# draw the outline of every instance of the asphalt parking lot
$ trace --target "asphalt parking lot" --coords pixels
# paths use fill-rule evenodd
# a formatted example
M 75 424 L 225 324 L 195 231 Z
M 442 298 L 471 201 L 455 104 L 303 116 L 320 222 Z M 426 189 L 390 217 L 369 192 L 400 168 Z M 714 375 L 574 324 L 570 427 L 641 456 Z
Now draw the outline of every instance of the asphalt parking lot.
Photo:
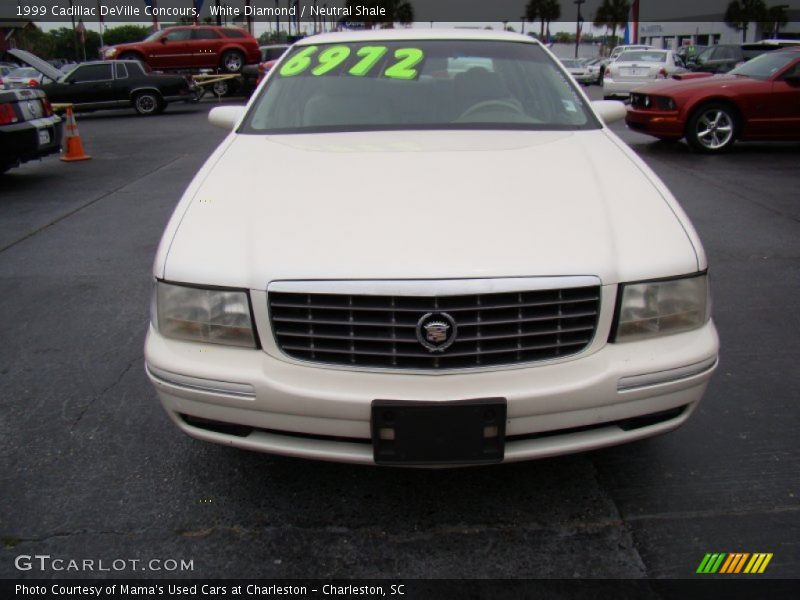
M 190 440 L 169 422 L 144 374 L 142 347 L 148 321 L 151 263 L 164 226 L 185 186 L 225 133 L 207 124 L 208 103 L 171 106 L 163 115 L 145 119 L 125 110 L 78 116 L 78 125 L 91 161 L 68 164 L 53 158 L 25 165 L 0 178 L 0 400 L 0 540 L 0 578 L 86 576 L 80 573 L 17 571 L 13 560 L 22 553 L 67 558 L 193 559 L 192 573 L 122 571 L 118 575 L 201 577 L 407 577 L 411 578 L 588 577 L 692 577 L 706 552 L 774 552 L 764 577 L 800 577 L 800 450 L 797 446 L 800 332 L 800 144 L 738 144 L 728 156 L 693 155 L 685 144 L 660 143 L 615 124 L 614 128 L 669 186 L 697 227 L 710 259 L 715 319 L 721 336 L 721 364 L 699 409 L 683 428 L 666 436 L 597 452 L 499 467 L 444 470 L 399 470 L 310 462 L 252 453 Z M 535 189 L 534 172 L 520 175 L 520 190 Z M 269 165 L 264 165 L 263 195 L 270 195 Z

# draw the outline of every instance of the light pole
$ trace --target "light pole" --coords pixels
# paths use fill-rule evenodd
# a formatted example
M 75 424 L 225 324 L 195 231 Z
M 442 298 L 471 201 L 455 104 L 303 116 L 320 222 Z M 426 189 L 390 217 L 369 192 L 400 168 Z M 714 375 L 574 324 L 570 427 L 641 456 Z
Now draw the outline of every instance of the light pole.
M 318 22 L 316 13 L 317 5 L 317 0 L 314 0 L 313 3 L 314 11 L 313 26 L 313 30 L 314 34 L 318 34 L 317 26 Z
M 73 42 L 76 62 L 80 60 L 75 19 L 74 18 L 73 8 L 73 4 L 72 0 L 69 0 L 69 4 L 70 12 L 71 22 L 73 33 Z
M 778 14 L 783 11 L 786 11 L 791 7 L 787 4 L 776 5 L 771 9 L 776 12 L 776 18 Z M 779 34 L 780 22 L 776 19 L 774 26 L 772 35 L 773 39 L 778 39 Z
M 578 58 L 581 30 L 582 19 L 581 12 L 581 5 L 587 0 L 574 0 L 574 2 L 577 6 L 576 38 L 575 53 L 575 58 Z
M 103 37 L 104 33 L 104 20 L 101 11 L 101 0 L 97 0 L 97 10 L 100 42 L 100 46 L 101 52 L 104 47 L 104 41 Z

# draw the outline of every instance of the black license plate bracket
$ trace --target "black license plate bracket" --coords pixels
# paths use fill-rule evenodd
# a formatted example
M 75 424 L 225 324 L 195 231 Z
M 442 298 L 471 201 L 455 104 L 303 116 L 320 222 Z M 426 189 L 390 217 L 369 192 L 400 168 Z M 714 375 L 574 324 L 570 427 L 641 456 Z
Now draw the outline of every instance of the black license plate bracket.
M 373 400 L 371 410 L 371 422 L 374 459 L 377 464 L 390 465 L 433 465 L 486 464 L 502 462 L 504 455 L 507 402 L 505 398 L 480 398 L 467 400 L 449 401 L 419 401 Z

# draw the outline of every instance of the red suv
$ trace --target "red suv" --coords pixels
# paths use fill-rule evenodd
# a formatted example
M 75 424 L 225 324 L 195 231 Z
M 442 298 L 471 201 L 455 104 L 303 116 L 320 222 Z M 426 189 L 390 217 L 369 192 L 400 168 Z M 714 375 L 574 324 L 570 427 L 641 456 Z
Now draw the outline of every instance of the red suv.
M 181 26 L 168 28 L 154 33 L 141 42 L 122 44 L 105 48 L 102 55 L 104 59 L 137 60 L 147 63 L 153 69 L 198 68 L 215 68 L 219 67 L 228 72 L 237 73 L 247 64 L 260 62 L 261 57 L 257 40 L 245 30 L 232 27 L 206 26 Z

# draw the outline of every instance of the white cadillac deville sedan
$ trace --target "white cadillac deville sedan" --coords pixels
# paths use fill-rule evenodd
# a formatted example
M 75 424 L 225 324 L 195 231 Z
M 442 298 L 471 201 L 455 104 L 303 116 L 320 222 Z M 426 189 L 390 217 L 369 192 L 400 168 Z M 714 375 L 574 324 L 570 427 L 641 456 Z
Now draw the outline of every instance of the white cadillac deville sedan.
M 681 425 L 695 409 L 717 364 L 718 338 L 711 320 L 706 257 L 692 225 L 672 195 L 645 164 L 603 124 L 624 115 L 621 102 L 590 102 L 557 60 L 535 40 L 519 35 L 482 31 L 383 30 L 319 35 L 299 41 L 276 65 L 246 107 L 213 108 L 209 120 L 232 130 L 189 185 L 166 229 L 155 260 L 152 320 L 146 342 L 146 370 L 169 416 L 181 430 L 198 439 L 284 455 L 367 464 L 436 466 L 509 462 L 598 448 L 663 433 Z

